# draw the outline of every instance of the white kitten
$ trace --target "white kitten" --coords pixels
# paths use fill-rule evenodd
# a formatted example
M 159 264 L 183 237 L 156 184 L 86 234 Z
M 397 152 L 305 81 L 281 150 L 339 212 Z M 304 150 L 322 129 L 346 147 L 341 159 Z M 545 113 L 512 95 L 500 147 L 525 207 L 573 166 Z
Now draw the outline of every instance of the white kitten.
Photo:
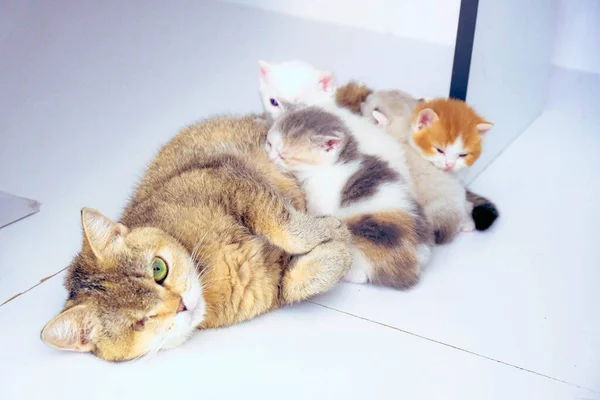
M 287 106 L 301 102 L 307 104 L 313 104 L 330 100 L 334 94 L 333 73 L 321 71 L 302 61 L 290 61 L 278 63 L 268 63 L 264 61 L 259 61 L 259 71 L 260 83 L 259 90 L 264 107 L 267 112 L 271 117 L 275 118 L 281 114 Z

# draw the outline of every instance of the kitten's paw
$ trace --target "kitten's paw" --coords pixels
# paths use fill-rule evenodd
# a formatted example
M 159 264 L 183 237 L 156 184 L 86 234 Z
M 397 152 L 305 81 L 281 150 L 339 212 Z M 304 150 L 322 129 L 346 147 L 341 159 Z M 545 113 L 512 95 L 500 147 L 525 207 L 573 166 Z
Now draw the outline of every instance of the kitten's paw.
M 474 221 L 467 221 L 469 222 L 465 222 L 461 225 L 460 230 L 463 232 L 473 232 L 475 229 L 475 225 Z
M 339 219 L 332 217 L 313 217 L 293 210 L 289 224 L 285 229 L 286 235 L 278 241 L 283 249 L 291 254 L 303 254 L 309 252 L 317 246 L 324 243 L 333 241 L 340 242 L 349 243 L 350 235 L 345 225 Z
M 351 237 L 350 233 L 346 226 L 342 221 L 337 218 L 329 216 L 324 217 L 319 217 L 325 226 L 325 239 L 322 241 L 334 240 L 338 241 L 349 242 Z
M 368 277 L 366 272 L 362 269 L 356 268 L 353 266 L 344 277 L 343 280 L 344 281 L 351 283 L 362 284 L 368 283 Z

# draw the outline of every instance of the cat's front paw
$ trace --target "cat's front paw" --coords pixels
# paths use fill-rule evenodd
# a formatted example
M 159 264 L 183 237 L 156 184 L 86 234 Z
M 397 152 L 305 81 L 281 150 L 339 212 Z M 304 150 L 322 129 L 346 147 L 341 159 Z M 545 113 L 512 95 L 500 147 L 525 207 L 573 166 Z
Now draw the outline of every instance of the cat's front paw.
M 325 226 L 324 229 L 324 240 L 322 241 L 334 240 L 338 241 L 349 242 L 351 237 L 349 230 L 343 222 L 337 218 L 329 216 L 321 217 L 319 218 Z

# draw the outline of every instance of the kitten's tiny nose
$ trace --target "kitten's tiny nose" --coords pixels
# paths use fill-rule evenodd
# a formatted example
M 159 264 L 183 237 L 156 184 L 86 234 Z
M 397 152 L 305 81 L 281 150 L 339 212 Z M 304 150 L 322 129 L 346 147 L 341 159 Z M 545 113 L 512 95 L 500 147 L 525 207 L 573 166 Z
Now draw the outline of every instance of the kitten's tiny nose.
M 183 304 L 183 299 L 180 299 L 180 302 L 177 309 L 177 313 L 183 312 L 188 310 L 187 309 L 184 303 Z

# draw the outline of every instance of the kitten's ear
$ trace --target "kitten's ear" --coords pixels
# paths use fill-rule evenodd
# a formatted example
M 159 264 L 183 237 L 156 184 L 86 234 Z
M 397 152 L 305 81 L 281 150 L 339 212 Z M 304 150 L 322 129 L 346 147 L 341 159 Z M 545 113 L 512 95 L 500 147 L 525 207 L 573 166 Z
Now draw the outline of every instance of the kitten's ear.
M 311 137 L 311 142 L 323 149 L 327 152 L 337 149 L 341 144 L 341 137 L 342 136 L 335 132 L 328 135 L 319 135 Z
M 334 77 L 333 73 L 325 71 L 324 71 L 320 73 L 319 80 L 319 85 L 321 89 L 325 92 L 329 94 L 333 94 L 334 88 Z
M 389 124 L 389 120 L 388 119 L 380 110 L 376 109 L 372 111 L 372 115 L 376 124 L 376 125 L 385 127 Z
M 483 136 L 484 135 L 486 134 L 492 129 L 493 125 L 492 123 L 487 122 L 483 122 L 476 125 L 479 134 Z
M 260 59 L 259 64 L 259 73 L 260 81 L 264 83 L 265 82 L 267 81 L 268 74 L 271 68 L 270 64 Z
M 416 129 L 419 130 L 426 128 L 432 125 L 437 122 L 439 118 L 435 111 L 429 108 L 424 108 L 426 109 L 421 110 L 418 115 L 416 121 Z
M 81 216 L 84 233 L 84 246 L 88 246 L 97 258 L 101 260 L 106 253 L 121 243 L 124 237 L 129 233 L 129 229 L 122 224 L 114 222 L 96 210 L 84 207 L 81 211 Z
M 71 308 L 61 313 L 46 324 L 41 333 L 41 338 L 43 342 L 57 349 L 81 352 L 90 352 L 93 348 L 91 341 L 91 335 L 93 323 L 92 314 L 88 306 L 83 304 Z

